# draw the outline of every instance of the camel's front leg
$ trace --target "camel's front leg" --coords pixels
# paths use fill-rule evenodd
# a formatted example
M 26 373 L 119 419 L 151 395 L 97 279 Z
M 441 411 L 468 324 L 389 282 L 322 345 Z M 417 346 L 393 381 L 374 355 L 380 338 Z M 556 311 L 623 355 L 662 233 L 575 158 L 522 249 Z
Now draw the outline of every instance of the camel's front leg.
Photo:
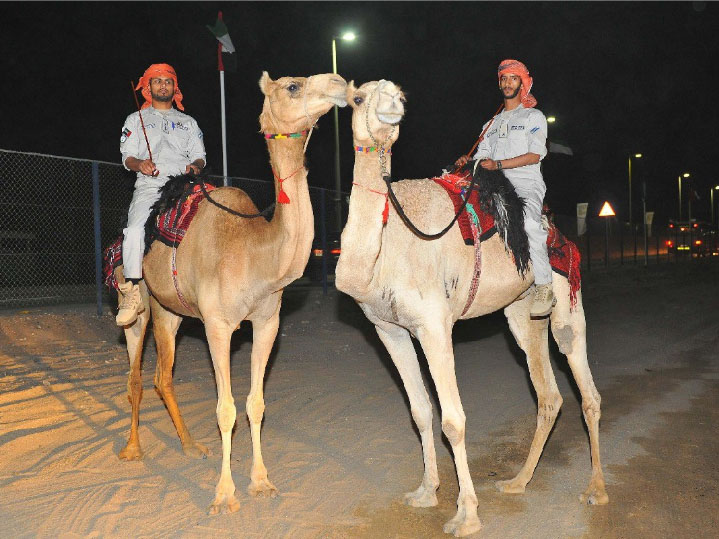
M 277 488 L 269 481 L 266 467 L 263 461 L 261 447 L 261 425 L 265 408 L 263 396 L 263 385 L 266 366 L 278 331 L 279 323 L 280 297 L 273 295 L 268 300 L 268 310 L 273 313 L 265 320 L 252 317 L 253 331 L 253 341 L 251 357 L 251 389 L 246 401 L 246 411 L 250 424 L 253 449 L 253 459 L 251 471 L 251 482 L 248 488 L 248 493 L 254 496 L 260 495 L 273 497 L 277 496 Z
M 216 495 L 209 509 L 209 515 L 219 514 L 223 505 L 226 505 L 228 512 L 236 512 L 241 505 L 234 495 L 235 487 L 232 477 L 230 465 L 231 449 L 231 437 L 236 417 L 236 409 L 231 389 L 230 364 L 230 340 L 234 328 L 227 323 L 215 320 L 205 320 L 205 326 L 217 383 L 218 401 L 216 412 L 222 439 L 222 464 L 220 478 L 216 487 Z
M 554 287 L 558 302 L 551 316 L 552 333 L 561 352 L 565 354 L 582 397 L 582 410 L 589 431 L 592 468 L 592 472 L 589 486 L 580 497 L 581 503 L 601 505 L 608 503 L 608 497 L 600 461 L 599 440 L 599 422 L 601 414 L 600 408 L 601 398 L 595 386 L 587 360 L 586 339 L 586 325 L 582 302 L 581 291 L 577 295 L 577 303 L 574 310 L 570 310 L 569 293 L 569 285 L 566 279 L 559 279 L 555 274 Z
M 138 432 L 139 418 L 139 411 L 142 394 L 141 366 L 144 340 L 146 329 L 150 319 L 149 296 L 147 288 L 142 280 L 140 286 L 141 295 L 145 308 L 143 312 L 139 314 L 137 320 L 131 325 L 124 328 L 130 367 L 127 386 L 128 390 L 128 399 L 131 404 L 131 427 L 130 434 L 127 444 L 120 452 L 118 456 L 121 460 L 139 460 L 144 456 L 140 445 Z M 125 282 L 121 274 L 121 266 L 115 271 L 119 282 Z
M 174 390 L 173 377 L 173 366 L 175 358 L 175 344 L 176 334 L 182 319 L 181 317 L 167 310 L 153 297 L 151 303 L 153 318 L 153 331 L 158 353 L 156 370 L 154 382 L 157 390 L 164 402 L 175 426 L 181 441 L 184 453 L 189 456 L 196 458 L 206 458 L 208 450 L 205 446 L 196 442 L 190 434 L 179 410 Z
M 428 507 L 437 505 L 436 491 L 439 486 L 439 479 L 438 475 L 432 425 L 433 418 L 432 407 L 428 394 L 424 385 L 415 350 L 408 331 L 396 325 L 375 320 L 376 330 L 381 340 L 387 349 L 401 377 L 410 402 L 412 416 L 421 435 L 424 463 L 424 476 L 421 484 L 415 491 L 406 493 L 404 498 L 406 503 L 415 507 Z
M 548 437 L 552 429 L 562 404 L 562 398 L 557 387 L 549 358 L 548 343 L 548 318 L 534 320 L 530 319 L 529 311 L 531 295 L 512 304 L 505 309 L 510 328 L 519 345 L 526 354 L 530 377 L 536 393 L 538 401 L 537 426 L 525 464 L 513 479 L 496 482 L 497 488 L 503 493 L 523 493 L 527 484 L 531 479 Z
M 435 384 L 440 402 L 442 414 L 442 428 L 452 447 L 459 484 L 458 510 L 455 516 L 443 526 L 445 533 L 451 533 L 458 537 L 465 536 L 478 531 L 482 527 L 477 512 L 478 502 L 468 467 L 465 443 L 465 416 L 461 402 L 456 379 L 453 350 L 451 340 L 452 323 L 450 313 L 427 322 L 417 330 L 417 334 L 427 358 L 431 374 Z

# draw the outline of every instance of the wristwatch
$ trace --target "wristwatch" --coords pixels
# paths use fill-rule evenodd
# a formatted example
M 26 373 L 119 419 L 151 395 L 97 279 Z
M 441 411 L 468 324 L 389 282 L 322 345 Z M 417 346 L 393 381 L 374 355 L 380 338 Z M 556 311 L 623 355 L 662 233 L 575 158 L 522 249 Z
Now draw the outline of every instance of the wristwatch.
M 496 162 L 497 166 L 497 170 L 502 170 L 502 162 L 501 160 L 497 160 Z

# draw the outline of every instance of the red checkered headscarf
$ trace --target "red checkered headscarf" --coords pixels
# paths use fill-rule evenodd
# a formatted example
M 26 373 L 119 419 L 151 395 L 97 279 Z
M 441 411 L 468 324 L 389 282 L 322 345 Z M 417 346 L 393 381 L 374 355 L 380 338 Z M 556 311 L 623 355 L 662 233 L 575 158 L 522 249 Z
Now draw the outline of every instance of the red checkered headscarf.
M 182 103 L 183 96 L 179 88 L 176 72 L 173 67 L 168 64 L 161 63 L 159 64 L 152 64 L 144 73 L 135 90 L 141 89 L 145 102 L 141 108 L 144 109 L 150 106 L 152 102 L 150 87 L 150 80 L 154 77 L 168 77 L 173 79 L 175 88 L 174 90 L 173 101 L 179 110 L 184 111 Z
M 501 79 L 501 76 L 505 74 L 512 74 L 520 77 L 522 84 L 522 89 L 520 90 L 521 104 L 526 108 L 532 108 L 536 106 L 537 102 L 533 95 L 529 93 L 532 87 L 533 79 L 529 74 L 527 67 L 521 61 L 510 59 L 506 59 L 499 64 L 498 71 L 498 78 Z

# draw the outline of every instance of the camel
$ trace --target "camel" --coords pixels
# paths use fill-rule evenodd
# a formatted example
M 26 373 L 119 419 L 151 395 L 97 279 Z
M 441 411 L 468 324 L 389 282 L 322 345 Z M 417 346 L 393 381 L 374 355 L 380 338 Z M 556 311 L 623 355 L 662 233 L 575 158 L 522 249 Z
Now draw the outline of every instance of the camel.
M 341 236 L 342 251 L 336 269 L 336 288 L 354 298 L 373 325 L 395 364 L 409 398 L 412 416 L 421 436 L 425 473 L 418 489 L 405 495 L 405 502 L 418 508 L 437 505 L 436 491 L 439 485 L 432 425 L 432 410 L 410 334 L 420 340 L 441 405 L 442 429 L 452 447 L 459 484 L 456 515 L 444 525 L 444 532 L 459 536 L 470 535 L 482 527 L 477 511 L 478 502 L 468 468 L 465 444 L 465 418 L 456 381 L 451 335 L 454 322 L 504 309 L 512 333 L 525 354 L 538 401 L 537 426 L 527 459 L 516 477 L 496 483 L 502 493 L 522 493 L 529 482 L 562 403 L 549 360 L 547 319 L 529 319 L 531 296 L 526 293 L 534 281 L 531 267 L 523 279 L 498 234 L 481 243 L 482 269 L 475 299 L 464 315 L 474 264 L 474 246 L 464 245 L 457 223 L 443 237 L 429 242 L 412 233 L 391 206 L 385 226 L 382 217 L 387 198 L 387 187 L 382 177 L 391 171 L 390 147 L 397 140 L 405 102 L 401 89 L 390 81 L 374 81 L 355 88 L 353 81 L 348 85 L 347 100 L 353 109 L 352 122 L 354 145 L 365 149 L 356 155 L 348 219 Z M 550 316 L 552 331 L 562 353 L 566 355 L 582 397 L 583 414 L 589 430 L 592 466 L 591 483 L 580 499 L 585 504 L 604 504 L 608 502 L 600 461 L 598 435 L 600 397 L 593 382 L 586 356 L 586 329 L 580 291 L 575 308 L 571 309 L 568 279 L 554 273 L 553 288 L 558 301 Z M 435 233 L 447 225 L 454 216 L 454 206 L 442 188 L 431 180 L 402 180 L 391 185 L 406 214 L 424 233 Z
M 264 412 L 263 381 L 266 365 L 278 331 L 281 300 L 284 287 L 301 276 L 308 261 L 314 234 L 314 223 L 303 156 L 309 132 L 318 119 L 336 105 L 345 106 L 346 81 L 336 74 L 323 74 L 310 77 L 285 77 L 273 81 L 265 71 L 258 83 L 265 97 L 259 121 L 267 143 L 277 196 L 290 202 L 277 204 L 272 220 L 243 218 L 232 215 L 203 199 L 195 217 L 176 251 L 177 290 L 171 273 L 173 249 L 159 242 L 153 243 L 143 262 L 144 283 L 141 288 L 145 310 L 132 325 L 125 328 L 130 367 L 128 395 L 132 408 L 131 430 L 127 444 L 118 455 L 121 460 L 142 459 L 138 433 L 139 409 L 142 392 L 140 365 L 145 331 L 151 314 L 158 356 L 154 383 L 170 414 L 186 454 L 203 459 L 208 450 L 192 438 L 179 411 L 172 382 L 176 334 L 183 316 L 200 318 L 204 323 L 216 379 L 218 398 L 216 413 L 222 440 L 221 474 L 208 513 L 217 515 L 224 506 L 230 513 L 240 509 L 230 468 L 231 434 L 236 418 L 236 409 L 231 390 L 230 367 L 230 342 L 232 334 L 244 320 L 252 321 L 251 388 L 246 403 L 253 448 L 251 480 L 248 490 L 251 495 L 276 495 L 277 489 L 269 480 L 261 454 L 260 431 Z M 249 197 L 239 188 L 223 187 L 210 192 L 213 200 L 243 214 L 254 214 L 258 211 Z M 114 272 L 119 282 L 123 282 L 121 267 Z

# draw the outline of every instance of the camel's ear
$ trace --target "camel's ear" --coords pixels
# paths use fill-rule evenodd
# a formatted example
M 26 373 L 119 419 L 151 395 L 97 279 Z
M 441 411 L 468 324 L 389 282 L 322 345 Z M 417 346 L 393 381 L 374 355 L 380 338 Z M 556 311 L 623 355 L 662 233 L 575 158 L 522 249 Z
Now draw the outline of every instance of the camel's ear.
M 269 91 L 269 85 L 273 82 L 269 75 L 267 71 L 263 71 L 261 78 L 259 81 L 259 85 L 264 95 L 267 95 Z
M 352 98 L 356 90 L 356 88 L 353 80 L 348 83 L 346 90 L 346 101 L 351 107 L 353 104 Z

